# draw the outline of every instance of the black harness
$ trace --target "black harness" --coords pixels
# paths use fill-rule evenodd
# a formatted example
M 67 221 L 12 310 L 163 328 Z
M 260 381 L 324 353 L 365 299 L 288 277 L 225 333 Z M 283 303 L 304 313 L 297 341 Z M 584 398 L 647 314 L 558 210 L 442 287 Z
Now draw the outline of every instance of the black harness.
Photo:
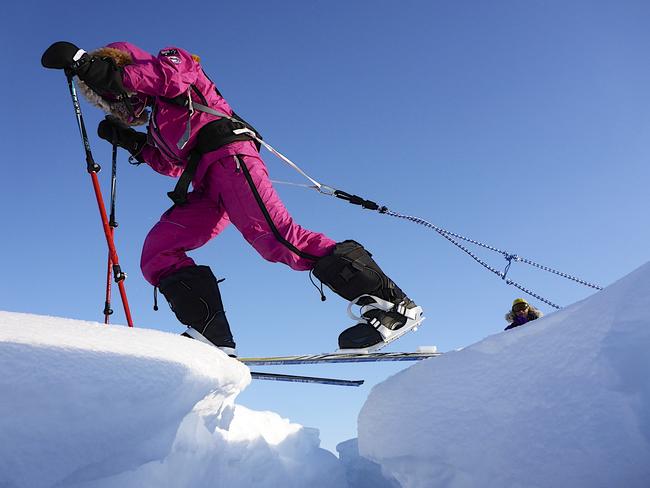
M 204 154 L 217 150 L 227 144 L 238 141 L 254 141 L 259 151 L 260 143 L 248 133 L 236 133 L 243 128 L 253 132 L 258 139 L 262 139 L 261 135 L 249 124 L 233 112 L 231 118 L 222 118 L 208 123 L 199 130 L 195 147 L 191 150 L 187 164 L 174 189 L 168 195 L 176 205 L 186 204 L 189 186 L 195 174 L 199 161 Z M 190 94 L 184 94 L 174 98 L 159 97 L 164 102 L 190 108 Z M 191 85 L 192 90 L 196 93 L 207 108 L 207 102 L 196 86 Z M 199 111 L 208 111 L 198 107 L 193 107 Z

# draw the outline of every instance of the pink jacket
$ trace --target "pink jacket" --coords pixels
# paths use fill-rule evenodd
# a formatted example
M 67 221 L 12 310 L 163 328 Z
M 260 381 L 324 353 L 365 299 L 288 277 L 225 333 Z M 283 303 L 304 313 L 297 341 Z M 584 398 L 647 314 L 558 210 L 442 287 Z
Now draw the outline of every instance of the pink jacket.
M 205 74 L 200 64 L 185 50 L 175 47 L 166 47 L 154 56 L 127 42 L 115 42 L 106 46 L 127 52 L 133 57 L 133 63 L 124 67 L 122 78 L 124 87 L 127 91 L 150 97 L 152 108 L 148 128 L 149 142 L 142 151 L 142 157 L 155 171 L 168 176 L 179 177 L 186 164 L 190 152 L 196 143 L 196 138 L 200 128 L 219 117 L 202 112 L 195 111 L 191 118 L 191 131 L 189 140 L 183 149 L 178 149 L 177 144 L 185 132 L 189 115 L 188 108 L 164 101 L 161 97 L 171 98 L 190 93 L 194 102 L 203 104 L 232 116 L 232 109 L 223 97 L 219 95 L 214 84 Z M 251 141 L 238 141 L 226 145 L 213 152 L 212 162 L 225 156 L 237 154 L 259 157 L 256 147 Z M 199 180 L 206 169 L 199 164 L 194 180 Z M 201 93 L 192 90 L 192 85 Z

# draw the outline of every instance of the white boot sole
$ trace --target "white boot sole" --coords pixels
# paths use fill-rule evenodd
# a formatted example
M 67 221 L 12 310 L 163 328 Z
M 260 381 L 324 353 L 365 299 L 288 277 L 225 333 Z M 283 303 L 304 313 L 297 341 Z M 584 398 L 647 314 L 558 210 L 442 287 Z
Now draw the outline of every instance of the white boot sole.
M 383 326 L 375 327 L 383 338 L 382 342 L 376 344 L 365 348 L 345 349 L 337 349 L 337 353 L 346 353 L 359 354 L 375 352 L 380 350 L 410 331 L 416 331 L 418 327 L 425 319 L 422 308 L 417 306 L 412 309 L 406 310 L 395 310 L 407 317 L 407 321 L 401 328 L 394 330 L 389 329 Z M 377 303 L 361 307 L 361 314 L 370 309 L 377 308 L 384 310 L 389 310 L 395 305 L 390 302 L 385 301 L 373 296 L 371 296 Z M 355 304 L 362 296 L 350 302 L 352 303 L 348 309 L 348 314 L 355 319 L 364 320 L 363 318 L 354 316 L 351 312 L 351 306 Z

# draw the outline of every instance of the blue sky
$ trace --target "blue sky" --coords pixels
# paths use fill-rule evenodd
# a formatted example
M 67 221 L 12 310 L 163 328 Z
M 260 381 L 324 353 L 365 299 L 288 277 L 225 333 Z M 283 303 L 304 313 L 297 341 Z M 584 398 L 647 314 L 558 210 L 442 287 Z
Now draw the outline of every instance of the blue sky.
M 266 139 L 319 181 L 547 265 L 606 286 L 647 261 L 650 139 L 649 5 L 643 1 L 351 2 L 207 2 L 183 5 L 169 2 L 57 3 L 24 1 L 5 6 L 0 34 L 4 46 L 2 142 L 3 177 L 0 211 L 4 278 L 0 283 L 0 309 L 102 321 L 106 255 L 104 238 L 64 75 L 40 68 L 40 55 L 53 41 L 68 40 L 88 50 L 123 39 L 153 52 L 176 45 L 200 55 L 205 69 L 235 110 L 259 129 Z M 393 279 L 425 309 L 427 319 L 421 330 L 400 340 L 389 350 L 411 350 L 420 345 L 436 345 L 443 351 L 461 347 L 504 329 L 503 315 L 518 293 L 429 229 L 364 210 L 300 187 L 277 186 L 285 204 L 300 224 L 339 240 L 351 238 L 364 244 Z M 344 302 L 331 293 L 323 304 L 306 275 L 261 260 L 232 227 L 192 256 L 198 263 L 210 265 L 217 276 L 226 278 L 221 290 L 241 355 L 320 352 L 335 349 L 337 334 L 350 324 Z M 284 371 L 367 379 L 367 386 L 354 390 L 256 381 L 239 399 L 251 408 L 273 410 L 305 425 L 320 427 L 325 448 L 355 435 L 355 418 L 372 385 L 405 366 L 384 364 L 293 368 Z M 166 194 L 175 183 L 145 167 L 130 167 L 123 152 L 119 159 L 116 242 L 136 326 L 178 332 L 182 329 L 164 303 L 156 314 L 152 309 L 152 289 L 142 278 L 137 264 L 144 236 L 169 204 Z M 566 306 L 593 291 L 519 263 L 507 275 L 556 303 Z M 94 133 L 103 114 L 84 103 L 83 109 L 106 198 L 109 192 L 110 147 Z M 267 152 L 262 154 L 274 179 L 301 182 L 301 177 Z M 506 265 L 501 255 L 477 252 L 498 269 Z M 113 322 L 125 324 L 116 292 Z M 533 300 L 544 312 L 553 310 Z

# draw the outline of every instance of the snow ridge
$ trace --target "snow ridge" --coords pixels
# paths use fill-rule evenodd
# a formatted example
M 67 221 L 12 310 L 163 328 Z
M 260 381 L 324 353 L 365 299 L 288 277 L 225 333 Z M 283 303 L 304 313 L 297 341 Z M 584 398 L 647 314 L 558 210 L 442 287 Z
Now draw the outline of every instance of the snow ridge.
M 34 315 L 0 312 L 0 389 L 2 396 L 0 403 L 0 486 L 33 488 L 57 486 L 74 487 L 163 487 L 194 486 L 327 487 L 332 480 L 342 486 L 346 485 L 342 466 L 333 454 L 319 447 L 318 431 L 292 423 L 271 412 L 256 412 L 235 404 L 236 397 L 251 381 L 249 368 L 212 347 L 176 335 L 140 328 L 136 329 Z
M 359 452 L 376 463 L 406 487 L 510 487 L 582 487 L 611 486 L 646 487 L 650 478 L 650 366 L 650 318 L 647 311 L 650 294 L 650 264 L 646 264 L 611 286 L 576 304 L 511 331 L 497 334 L 467 348 L 425 361 L 397 374 L 373 389 L 359 416 Z M 385 419 L 397 417 L 399 421 L 386 423 Z

